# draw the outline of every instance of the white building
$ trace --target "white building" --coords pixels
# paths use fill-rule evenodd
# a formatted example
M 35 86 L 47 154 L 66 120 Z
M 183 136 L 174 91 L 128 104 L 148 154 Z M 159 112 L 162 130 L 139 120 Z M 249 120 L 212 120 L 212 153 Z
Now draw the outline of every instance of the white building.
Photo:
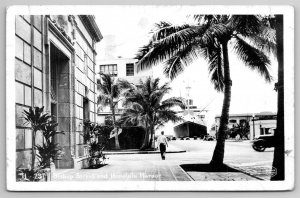
M 139 84 L 141 80 L 144 80 L 150 76 L 152 77 L 153 75 L 153 71 L 152 69 L 140 71 L 138 71 L 137 66 L 136 64 L 138 60 L 137 59 L 127 58 L 118 58 L 114 59 L 111 59 L 99 60 L 99 65 L 97 68 L 97 74 L 98 79 L 100 77 L 99 73 L 102 72 L 102 73 L 111 74 L 115 79 L 115 80 L 119 79 L 123 79 L 128 81 L 131 83 L 135 84 Z M 97 122 L 100 123 L 105 123 L 105 120 L 109 118 L 111 114 L 111 112 L 110 107 L 106 106 L 107 107 L 100 107 L 102 108 L 98 108 L 97 115 Z M 122 112 L 123 108 L 122 101 L 120 101 L 117 108 L 116 109 L 116 118 L 117 120 L 120 116 Z M 98 94 L 99 96 L 99 91 Z
M 273 135 L 274 133 L 274 129 L 276 129 L 277 119 L 277 115 L 276 113 L 268 112 L 262 112 L 255 115 L 254 119 L 252 118 L 250 126 L 250 139 L 258 138 L 259 136 L 266 135 Z
M 276 119 L 277 115 L 276 113 L 268 112 L 259 112 L 261 113 L 252 114 L 248 113 L 240 114 L 230 114 L 229 117 L 228 129 L 230 129 L 234 127 L 234 126 L 241 125 L 246 122 L 250 126 L 249 139 L 252 140 L 255 138 L 257 138 L 262 135 L 272 135 L 274 132 L 275 127 L 276 129 Z M 215 132 L 211 131 L 209 135 L 215 135 L 219 128 L 220 124 L 220 115 L 215 116 L 215 128 L 214 126 Z
M 179 107 L 174 107 L 173 111 L 176 111 L 178 116 L 182 118 L 184 120 L 174 123 L 170 121 L 165 124 L 165 125 L 158 129 L 158 131 L 164 131 L 165 135 L 178 137 L 183 136 L 188 136 L 192 137 L 195 136 L 200 137 L 200 135 L 194 134 L 196 135 L 191 135 L 195 133 L 187 133 L 183 131 L 179 134 L 177 129 L 177 132 L 175 132 L 175 128 L 182 125 L 187 126 L 186 129 L 189 130 L 189 123 L 191 123 L 190 127 L 196 128 L 192 126 L 193 124 L 197 125 L 202 126 L 206 128 L 207 124 L 206 116 L 208 111 L 204 109 L 199 108 L 193 104 L 193 99 L 188 98 L 190 99 L 185 99 L 186 105 L 187 106 L 184 110 Z M 202 130 L 201 133 L 199 130 L 199 134 L 202 134 Z M 161 133 L 156 133 L 157 136 Z M 207 129 L 205 129 L 205 132 L 207 132 Z M 185 134 L 189 134 L 190 135 L 185 135 Z

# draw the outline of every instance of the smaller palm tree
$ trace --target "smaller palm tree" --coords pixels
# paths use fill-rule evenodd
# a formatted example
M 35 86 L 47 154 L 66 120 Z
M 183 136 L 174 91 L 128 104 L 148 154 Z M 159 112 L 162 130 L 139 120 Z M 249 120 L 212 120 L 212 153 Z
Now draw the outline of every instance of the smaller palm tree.
M 58 125 L 58 123 L 53 120 L 53 118 L 52 117 L 50 121 L 49 119 L 45 127 L 42 131 L 43 135 L 43 141 L 42 145 L 36 145 L 36 148 L 38 152 L 37 156 L 39 161 L 39 167 L 43 169 L 43 168 L 50 167 L 50 165 L 55 159 L 59 159 L 57 157 L 63 153 L 62 151 L 62 147 L 57 143 L 55 143 L 55 136 L 59 134 L 63 134 L 64 136 L 64 131 L 57 131 L 56 129 Z
M 32 162 L 31 168 L 33 169 L 35 168 L 36 146 L 35 144 L 36 140 L 36 135 L 37 131 L 39 131 L 43 130 L 46 126 L 51 116 L 43 112 L 44 111 L 44 107 L 38 108 L 40 107 L 33 107 L 35 108 L 30 108 L 28 111 L 24 110 L 24 119 L 26 120 L 26 124 L 31 126 L 32 132 Z
M 114 128 L 117 128 L 116 117 L 115 113 L 116 105 L 117 107 L 119 101 L 123 99 L 122 98 L 121 96 L 123 91 L 131 87 L 130 83 L 124 80 L 118 80 L 114 79 L 110 74 L 99 73 L 101 78 L 97 80 L 97 88 L 100 93 L 98 97 L 97 102 L 98 105 L 109 106 L 111 110 L 112 116 L 112 124 Z M 116 133 L 115 136 L 115 147 L 116 149 L 120 149 L 119 141 L 118 137 L 118 133 Z
M 149 77 L 144 81 L 140 81 L 140 85 L 130 90 L 126 94 L 126 98 L 124 103 L 127 107 L 119 121 L 121 123 L 124 125 L 135 125 L 144 127 L 146 132 L 142 147 L 140 148 L 143 150 L 148 148 L 152 146 L 154 141 L 154 130 L 162 126 L 169 121 L 176 122 L 181 120 L 181 119 L 172 108 L 178 106 L 182 108 L 186 108 L 182 99 L 173 97 L 165 100 L 163 98 L 171 89 L 168 83 L 166 83 L 159 87 L 159 78 L 153 79 Z
M 29 108 L 27 112 L 25 109 L 24 113 L 26 122 L 31 127 L 33 135 L 32 136 L 32 170 L 35 169 L 36 157 L 37 155 L 39 163 L 37 167 L 42 168 L 49 167 L 51 162 L 54 160 L 56 155 L 61 151 L 61 147 L 55 143 L 54 138 L 57 134 L 64 134 L 64 132 L 59 132 L 56 130 L 58 123 L 54 121 L 53 117 L 47 113 L 44 113 L 44 107 L 38 108 L 40 107 Z M 37 131 L 42 132 L 43 136 L 43 141 L 42 145 L 36 145 L 35 138 L 36 140 L 36 135 Z M 37 149 L 38 155 L 36 152 Z

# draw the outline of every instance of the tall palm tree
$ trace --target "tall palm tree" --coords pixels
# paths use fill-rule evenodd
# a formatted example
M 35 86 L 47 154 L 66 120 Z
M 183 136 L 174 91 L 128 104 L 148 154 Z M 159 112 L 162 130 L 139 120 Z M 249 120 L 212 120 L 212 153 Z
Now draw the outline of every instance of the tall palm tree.
M 272 167 L 276 169 L 276 174 L 272 174 L 271 180 L 284 180 L 285 176 L 285 162 L 284 158 L 285 152 L 284 147 L 285 149 L 284 136 L 284 55 L 283 57 L 284 52 L 283 33 L 284 35 L 283 28 L 283 15 L 270 15 L 268 16 L 264 16 L 263 21 L 267 27 L 263 34 L 266 38 L 259 47 L 269 54 L 271 53 L 277 58 L 278 66 L 278 81 L 275 85 L 275 89 L 278 93 L 277 100 L 277 124 L 274 136 L 276 142 L 274 152 L 274 156 L 273 160 Z
M 164 74 L 172 79 L 184 71 L 185 67 L 192 63 L 196 59 L 203 56 L 208 62 L 208 68 L 210 73 L 211 81 L 214 85 L 215 89 L 224 93 L 223 104 L 217 142 L 211 162 L 211 164 L 217 167 L 223 164 L 224 157 L 225 137 L 225 133 L 228 122 L 231 97 L 231 91 L 232 81 L 230 75 L 229 53 L 227 48 L 232 47 L 234 52 L 243 63 L 251 69 L 257 71 L 269 83 L 272 78 L 269 72 L 269 67 L 270 61 L 266 54 L 266 44 L 270 39 L 263 33 L 266 29 L 259 16 L 253 15 L 195 15 L 194 17 L 197 22 L 194 24 L 184 24 L 179 26 L 166 22 L 161 22 L 156 25 L 152 38 L 147 46 L 149 50 L 145 53 L 145 47 L 136 55 L 139 57 L 138 68 L 143 69 L 151 67 L 157 63 L 164 62 Z
M 97 103 L 98 105 L 109 106 L 111 110 L 112 114 L 112 124 L 114 129 L 118 128 L 117 127 L 116 122 L 115 108 L 118 104 L 118 102 L 122 99 L 121 96 L 124 90 L 130 87 L 131 85 L 127 81 L 123 80 L 117 80 L 115 79 L 109 74 L 100 73 L 100 79 L 97 80 L 97 89 L 100 93 L 97 99 Z M 118 132 L 116 132 L 115 137 L 115 147 L 116 149 L 120 149 L 119 139 L 118 136 Z
M 141 148 L 142 150 L 148 148 L 152 146 L 154 142 L 154 137 L 155 129 L 163 125 L 170 120 L 174 122 L 182 120 L 181 119 L 172 108 L 176 106 L 183 108 L 185 107 L 182 99 L 173 97 L 168 99 L 163 100 L 163 98 L 170 90 L 169 84 L 166 83 L 160 86 L 159 83 L 159 78 L 153 79 L 149 77 L 144 81 L 140 80 L 140 85 L 135 88 L 127 92 L 125 102 L 124 104 L 128 106 L 127 107 L 119 121 L 125 125 L 129 124 L 132 125 L 143 126 L 146 132 L 144 140 Z
M 283 15 L 275 15 L 275 22 L 277 50 L 278 70 L 278 82 L 276 88 L 278 92 L 277 115 L 277 127 L 274 135 L 277 141 L 275 146 L 274 155 L 272 166 L 272 167 L 276 168 L 276 170 L 277 174 L 272 175 L 271 180 L 284 180 L 285 178 L 285 167 L 284 154 L 285 156 L 284 147 L 284 92 L 284 59 L 283 52 L 284 54 L 283 37 Z

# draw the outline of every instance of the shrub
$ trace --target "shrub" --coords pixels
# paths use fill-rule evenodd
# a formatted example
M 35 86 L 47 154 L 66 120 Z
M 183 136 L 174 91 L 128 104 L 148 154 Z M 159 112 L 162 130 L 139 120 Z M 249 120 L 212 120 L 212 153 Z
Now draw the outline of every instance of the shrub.
M 84 137 L 85 141 L 85 142 L 89 147 L 89 156 L 90 154 L 89 163 L 89 168 L 97 168 L 101 166 L 102 165 L 104 165 L 107 158 L 103 151 L 105 147 L 109 136 L 104 136 L 103 133 L 103 127 L 97 124 L 92 123 L 88 120 L 87 119 L 84 123 L 85 129 L 83 137 Z
M 25 119 L 30 126 L 33 132 L 33 140 L 35 140 L 36 132 L 41 131 L 43 135 L 43 141 L 42 145 L 35 145 L 35 141 L 33 141 L 32 152 L 32 165 L 30 169 L 17 169 L 17 181 L 39 181 L 44 177 L 44 173 L 43 169 L 50 167 L 50 163 L 54 161 L 54 160 L 58 154 L 62 155 L 61 147 L 58 144 L 54 143 L 54 138 L 56 134 L 63 133 L 56 131 L 57 124 L 52 116 L 48 114 L 43 112 L 44 107 L 39 108 L 38 106 L 34 108 L 30 108 L 29 111 L 24 110 Z M 35 167 L 35 160 L 37 156 L 39 163 Z M 36 154 L 36 150 L 38 151 Z

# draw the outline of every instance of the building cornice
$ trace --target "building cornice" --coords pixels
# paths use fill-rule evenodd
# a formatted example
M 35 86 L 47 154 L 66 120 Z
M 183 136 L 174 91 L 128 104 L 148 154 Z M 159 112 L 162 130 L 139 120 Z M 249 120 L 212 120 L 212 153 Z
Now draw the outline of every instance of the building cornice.
M 70 37 L 67 36 L 63 30 L 63 29 L 60 28 L 56 23 L 52 22 L 51 18 L 48 17 L 49 21 L 48 19 L 48 27 L 49 29 L 66 48 L 72 52 L 76 51 L 75 50 L 72 43 L 71 42 L 71 41 Z
M 86 27 L 88 31 L 92 36 L 95 40 L 96 42 L 100 42 L 101 41 L 103 37 L 95 21 L 95 17 L 92 15 L 78 15 L 80 19 L 83 23 L 85 27 Z

